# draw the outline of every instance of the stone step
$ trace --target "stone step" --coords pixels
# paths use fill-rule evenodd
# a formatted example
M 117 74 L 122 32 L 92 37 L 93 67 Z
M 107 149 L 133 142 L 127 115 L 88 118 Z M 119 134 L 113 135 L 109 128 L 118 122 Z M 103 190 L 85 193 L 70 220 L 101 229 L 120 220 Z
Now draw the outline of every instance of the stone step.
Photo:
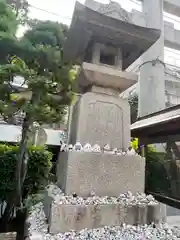
M 18 234 L 14 232 L 9 232 L 11 233 L 0 233 L 0 240 L 16 240 L 16 236 Z
M 161 219 L 160 204 L 141 206 L 127 206 L 119 204 L 110 204 L 88 205 L 79 205 L 61 204 L 51 203 L 51 207 L 48 212 L 46 211 L 49 227 L 49 232 L 52 234 L 63 233 L 68 232 L 72 230 L 79 231 L 83 229 L 89 229 L 100 228 L 106 226 L 119 226 L 123 224 L 137 225 L 141 225 L 155 223 L 160 223 Z

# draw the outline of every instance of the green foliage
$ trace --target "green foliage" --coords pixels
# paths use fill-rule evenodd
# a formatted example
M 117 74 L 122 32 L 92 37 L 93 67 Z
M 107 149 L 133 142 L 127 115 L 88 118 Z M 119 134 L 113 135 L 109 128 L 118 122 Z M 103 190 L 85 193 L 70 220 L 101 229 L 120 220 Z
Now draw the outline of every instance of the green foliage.
M 51 165 L 52 154 L 43 147 L 31 147 L 27 150 L 29 150 L 29 161 L 26 178 L 23 187 L 23 197 L 26 198 L 26 197 L 36 193 L 45 186 L 49 177 L 52 164 Z M 9 195 L 15 188 L 15 171 L 17 158 L 18 146 L 16 146 L 4 145 L 0 144 L 0 199 L 8 199 Z
M 16 15 L 12 12 L 11 8 L 7 5 L 5 0 L 0 0 L 0 17 L 1 15 L 0 20 L 0 32 L 4 32 L 15 35 L 18 25 L 19 22 L 18 21 L 16 18 Z
M 131 147 L 135 150 L 138 150 L 139 145 L 139 141 L 138 138 L 133 138 L 135 139 L 132 139 L 131 143 Z M 152 145 L 148 145 L 148 153 L 155 152 L 156 152 L 156 150 L 154 146 Z
M 35 121 L 41 124 L 44 123 L 53 123 L 63 121 L 66 113 L 66 107 L 71 103 L 72 97 L 72 85 L 75 78 L 74 71 L 71 71 L 72 67 L 71 64 L 64 64 L 63 60 L 62 47 L 67 31 L 67 26 L 59 23 L 48 21 L 39 21 L 35 20 L 30 22 L 31 29 L 26 32 L 24 36 L 20 40 L 15 37 L 15 33 L 17 29 L 18 23 L 16 19 L 16 15 L 4 0 L 0 0 L 0 53 L 1 51 L 0 62 L 0 113 L 4 118 L 5 121 L 12 124 L 15 123 L 15 115 L 22 111 L 32 117 L 30 123 Z M 14 76 L 20 76 L 24 78 L 24 83 L 29 87 L 26 89 L 21 89 L 21 98 L 16 99 L 16 101 L 12 99 L 12 94 L 13 92 L 17 93 L 17 88 L 13 87 L 12 83 Z M 26 1 L 16 1 L 12 0 L 7 2 L 14 9 L 21 9 L 21 5 Z M 11 61 L 11 56 L 16 56 L 17 61 Z M 25 96 L 30 96 L 27 100 Z
M 27 0 L 6 0 L 6 2 L 13 10 L 13 11 L 18 19 L 19 19 L 20 23 L 23 24 L 27 22 L 28 21 L 28 17 L 29 5 Z
M 138 96 L 137 94 L 133 94 L 132 96 L 131 94 L 128 100 L 130 105 L 131 111 L 131 123 L 133 123 L 137 120 L 138 114 Z
M 1 65 L 0 68 L 0 114 L 4 116 L 4 120 L 11 119 L 20 111 L 23 111 L 31 117 L 31 123 L 35 121 L 41 124 L 44 123 L 48 123 L 59 122 L 63 121 L 66 110 L 66 106 L 70 104 L 72 97 L 72 92 L 71 90 L 74 79 L 73 74 L 76 74 L 70 69 L 72 68 L 68 65 L 57 66 L 59 61 L 54 55 L 52 49 L 44 49 L 40 50 L 37 56 L 39 56 L 36 62 L 30 63 L 28 64 L 32 66 L 31 70 L 25 63 L 25 62 L 18 58 L 14 58 L 9 64 Z M 16 99 L 15 102 L 12 98 L 12 94 L 15 90 L 13 88 L 12 81 L 15 76 L 20 76 L 24 77 L 24 82 L 28 87 L 19 93 L 20 97 Z M 18 93 L 14 95 L 15 97 Z M 60 57 L 60 51 L 59 54 Z
M 169 195 L 170 195 L 170 181 L 164 165 L 165 163 L 165 153 L 157 152 L 156 151 L 155 147 L 152 145 L 148 145 L 146 155 L 146 191 L 156 192 L 159 193 L 163 193 Z M 136 138 L 131 141 L 131 147 L 133 147 L 136 151 L 138 148 L 138 139 Z
M 131 146 L 134 150 L 138 150 L 139 142 L 138 144 L 138 140 L 139 139 L 135 138 L 131 141 Z
M 48 45 L 54 47 L 58 47 L 62 48 L 68 28 L 66 25 L 56 22 L 48 21 L 44 21 L 34 20 L 28 23 L 30 24 L 31 29 L 25 33 L 24 38 L 26 38 L 31 42 L 33 46 L 40 45 Z
M 171 186 L 169 177 L 165 168 L 165 153 L 159 153 L 154 151 L 149 150 L 146 157 L 146 190 L 148 191 L 155 192 L 167 195 L 170 195 Z
M 7 5 L 5 0 L 0 0 L 0 53 L 1 51 L 0 58 L 0 64 L 3 64 L 8 62 L 8 56 L 9 56 L 17 52 L 18 46 L 18 41 L 15 35 L 18 27 L 19 22 L 16 18 L 16 16 L 14 12 L 12 11 L 11 7 Z
M 7 198 L 7 192 L 11 192 L 13 197 L 9 200 L 9 205 L 6 209 L 3 218 L 3 222 L 7 223 L 10 216 L 10 211 L 14 205 L 20 206 L 22 197 L 33 193 L 40 187 L 42 180 L 48 178 L 48 171 L 46 175 L 45 169 L 49 167 L 44 164 L 45 152 L 42 158 L 42 153 L 27 148 L 29 140 L 29 134 L 35 121 L 40 124 L 47 123 L 63 122 L 67 107 L 71 103 L 72 95 L 72 85 L 75 78 L 75 71 L 72 71 L 72 64 L 63 62 L 63 50 L 62 48 L 67 30 L 67 26 L 49 21 L 44 22 L 38 21 L 31 22 L 31 29 L 20 39 L 15 38 L 15 34 L 18 24 L 17 18 L 22 21 L 23 12 L 27 13 L 28 7 L 27 1 L 13 0 L 7 2 L 0 0 L 0 96 L 0 115 L 3 116 L 5 121 L 11 124 L 16 124 L 16 115 L 19 113 L 24 113 L 24 117 L 22 120 L 22 133 L 19 148 L 14 150 L 9 150 L 1 157 L 2 163 L 1 171 L 11 166 L 11 169 L 7 169 L 0 192 L 3 198 Z M 24 80 L 23 85 L 27 86 L 26 88 L 13 86 L 13 79 L 19 75 Z M 7 158 L 10 162 L 7 166 L 5 162 Z M 16 181 L 13 179 L 16 174 Z M 14 165 L 10 165 L 16 162 L 18 162 Z M 9 5 L 14 8 L 10 9 Z M 7 187 L 6 192 L 4 186 Z M 32 165 L 32 158 L 34 161 Z

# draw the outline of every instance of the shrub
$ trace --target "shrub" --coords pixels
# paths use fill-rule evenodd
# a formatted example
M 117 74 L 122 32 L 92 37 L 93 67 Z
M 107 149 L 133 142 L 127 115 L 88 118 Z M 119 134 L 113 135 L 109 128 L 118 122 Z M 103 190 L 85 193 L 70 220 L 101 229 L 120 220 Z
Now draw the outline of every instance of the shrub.
M 149 191 L 164 194 L 166 195 L 170 195 L 171 188 L 170 185 L 170 180 L 169 180 L 167 172 L 165 168 L 165 153 L 155 152 L 153 152 L 149 150 L 146 157 L 146 191 Z
M 29 148 L 29 160 L 27 173 L 25 181 L 23 187 L 23 198 L 26 198 L 28 195 L 35 194 L 41 189 L 42 189 L 47 182 L 47 181 L 49 177 L 52 164 L 51 165 L 52 154 L 43 147 L 34 147 L 34 146 Z M 18 146 L 12 146 L 4 144 L 0 144 L 0 199 L 3 200 L 7 200 L 10 192 L 15 188 L 15 179 L 16 159 L 16 155 L 18 150 Z
M 165 153 L 157 152 L 156 151 L 155 147 L 152 145 L 148 145 L 146 155 L 146 189 L 147 193 L 148 191 L 166 194 L 166 195 L 170 195 L 171 190 L 170 183 L 167 172 L 165 168 Z M 131 141 L 131 147 L 133 147 L 136 151 L 138 148 L 138 140 L 139 139 L 135 138 Z
M 135 149 L 133 150 L 136 150 L 137 152 L 139 144 L 138 138 L 133 138 L 131 141 L 131 147 Z M 148 145 L 148 152 L 156 152 L 156 150 L 154 146 L 152 145 Z

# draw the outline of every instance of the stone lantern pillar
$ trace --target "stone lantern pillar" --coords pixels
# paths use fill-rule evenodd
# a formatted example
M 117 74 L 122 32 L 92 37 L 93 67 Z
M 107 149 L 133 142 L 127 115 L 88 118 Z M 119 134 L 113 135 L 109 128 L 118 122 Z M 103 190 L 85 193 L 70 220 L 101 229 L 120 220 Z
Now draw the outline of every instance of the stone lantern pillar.
M 79 3 L 76 4 L 71 26 L 64 47 L 64 52 L 65 60 L 70 61 L 80 65 L 80 69 L 76 84 L 75 89 L 81 96 L 73 108 L 70 126 L 69 141 L 72 145 L 66 150 L 60 153 L 57 165 L 57 184 L 66 195 L 71 195 L 74 200 L 72 205 L 66 204 L 58 203 L 58 199 L 54 202 L 49 194 L 46 199 L 45 206 L 49 227 L 50 233 L 67 232 L 73 230 L 78 231 L 84 229 L 98 228 L 104 226 L 116 226 L 124 223 L 133 225 L 158 223 L 160 219 L 158 204 L 153 205 L 143 204 L 143 206 L 119 203 L 119 194 L 123 198 L 125 192 L 129 197 L 132 201 L 137 192 L 141 192 L 144 198 L 145 172 L 145 159 L 135 153 L 129 155 L 127 150 L 130 144 L 130 108 L 127 100 L 120 99 L 119 94 L 137 82 L 137 76 L 133 73 L 126 72 L 125 69 L 131 64 L 157 40 L 160 35 L 160 31 L 152 29 L 148 29 L 133 25 L 111 17 L 106 16 Z M 80 196 L 88 201 L 89 196 L 93 202 L 94 193 L 100 198 L 105 196 L 114 197 L 117 201 L 113 204 L 90 204 L 84 205 L 78 202 L 76 205 L 77 196 Z M 152 196 L 148 199 L 146 199 L 146 203 L 152 200 Z M 65 201 L 66 196 L 62 197 Z M 71 146 L 75 144 L 74 148 Z
M 111 17 L 106 16 L 83 5 L 77 2 L 75 8 L 71 26 L 64 47 L 64 55 L 66 60 L 75 62 L 81 65 L 75 88 L 75 90 L 82 95 L 73 108 L 72 118 L 71 116 L 69 143 L 74 145 L 77 141 L 84 145 L 88 143 L 92 145 L 97 144 L 102 150 L 105 145 L 109 145 L 111 150 L 118 149 L 124 152 L 130 145 L 130 107 L 127 100 L 120 99 L 119 94 L 136 83 L 138 78 L 136 74 L 124 71 L 131 64 L 155 42 L 159 38 L 160 34 L 159 30 L 143 28 Z M 68 194 L 75 192 L 80 195 L 87 196 L 92 191 L 101 196 L 106 195 L 115 196 L 126 189 L 133 192 L 144 191 L 145 161 L 141 161 L 139 156 L 122 156 L 106 155 L 103 151 L 98 154 L 83 152 L 66 152 L 60 155 L 60 159 L 58 163 L 57 177 L 59 186 Z

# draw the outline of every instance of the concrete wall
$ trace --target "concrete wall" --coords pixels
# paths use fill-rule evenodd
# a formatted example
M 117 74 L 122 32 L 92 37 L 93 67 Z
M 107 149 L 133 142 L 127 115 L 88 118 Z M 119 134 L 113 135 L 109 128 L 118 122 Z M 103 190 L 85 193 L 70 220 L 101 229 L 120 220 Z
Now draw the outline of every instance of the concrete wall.
M 60 156 L 57 166 L 57 178 L 58 184 L 63 191 L 68 195 L 73 194 L 74 192 L 81 196 L 89 196 L 93 190 L 97 195 L 102 196 L 119 196 L 119 194 L 124 193 L 130 191 L 134 194 L 138 192 L 144 192 L 145 174 L 145 160 L 139 156 L 121 156 L 97 153 L 72 152 L 66 153 L 60 153 Z
M 180 50 L 180 31 L 174 28 L 174 24 L 165 21 L 164 24 L 164 43 L 166 47 L 173 48 L 179 50 Z M 139 25 L 143 27 L 146 27 L 146 23 L 144 14 L 143 13 L 136 10 L 133 10 L 131 14 L 132 18 L 132 22 L 137 25 Z M 154 55 L 154 59 L 159 56 L 157 56 L 156 53 L 158 49 L 158 44 L 156 44 L 152 47 L 145 53 L 143 55 L 151 54 L 151 51 Z M 142 57 L 141 57 L 135 61 L 128 69 L 128 71 L 132 71 L 132 70 L 137 68 L 142 62 Z
M 21 132 L 21 128 L 20 126 L 4 124 L 0 124 L 0 141 L 3 142 L 18 142 L 20 139 Z M 49 145 L 59 146 L 60 144 L 61 136 L 61 132 L 60 130 L 46 129 L 45 130 L 47 134 L 47 139 L 46 144 Z
M 171 14 L 178 16 L 180 16 L 180 1 L 178 0 L 164 0 L 164 11 L 165 11 Z M 142 1 L 144 0 L 139 0 Z

